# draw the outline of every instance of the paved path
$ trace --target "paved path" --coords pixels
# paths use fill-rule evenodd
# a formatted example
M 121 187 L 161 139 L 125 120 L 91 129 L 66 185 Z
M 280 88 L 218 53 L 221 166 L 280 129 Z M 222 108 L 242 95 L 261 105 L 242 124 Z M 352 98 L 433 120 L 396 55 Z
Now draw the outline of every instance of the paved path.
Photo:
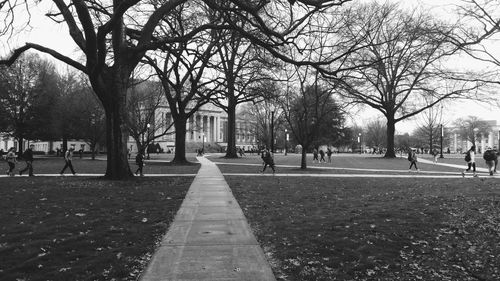
M 239 280 L 257 281 L 276 280 L 262 250 L 251 231 L 241 209 L 230 190 L 220 171 L 215 164 L 203 157 L 198 157 L 201 167 L 192 184 L 172 224 L 140 280 L 144 281 L 165 280 Z

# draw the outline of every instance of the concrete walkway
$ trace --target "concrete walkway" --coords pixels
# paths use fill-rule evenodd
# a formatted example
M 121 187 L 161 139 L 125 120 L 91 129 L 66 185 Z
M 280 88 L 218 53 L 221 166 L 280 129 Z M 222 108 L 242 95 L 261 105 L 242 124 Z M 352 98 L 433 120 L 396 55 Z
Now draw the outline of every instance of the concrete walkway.
M 203 157 L 198 157 L 201 167 L 192 184 L 172 224 L 140 280 L 144 281 L 161 280 L 250 280 L 255 281 L 276 280 L 262 250 L 255 238 L 240 208 L 220 171 L 215 164 Z

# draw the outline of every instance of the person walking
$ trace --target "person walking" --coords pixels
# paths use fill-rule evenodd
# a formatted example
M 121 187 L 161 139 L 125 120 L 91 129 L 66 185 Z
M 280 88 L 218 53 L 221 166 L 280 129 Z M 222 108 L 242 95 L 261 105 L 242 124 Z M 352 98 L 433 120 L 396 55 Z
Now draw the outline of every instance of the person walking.
M 135 161 L 138 166 L 137 171 L 136 169 L 135 175 L 137 175 L 144 176 L 143 172 L 144 162 L 144 157 L 143 153 L 139 151 L 136 156 Z
M 319 164 L 318 155 L 318 151 L 315 147 L 313 150 L 313 162 L 314 164 L 316 160 Z
M 472 166 L 473 173 L 473 177 L 477 177 L 476 171 L 475 156 L 475 145 L 474 145 L 464 154 L 466 154 L 464 160 L 467 162 L 468 166 L 466 170 L 462 171 L 462 177 L 464 177 L 466 172 L 470 171 Z
M 264 173 L 268 165 L 270 167 L 275 175 L 275 166 L 273 157 L 270 151 L 266 147 L 266 149 L 262 151 L 262 153 L 261 157 L 264 162 L 263 171 L 262 169 L 261 173 Z
M 25 172 L 28 171 L 29 173 L 29 177 L 34 176 L 33 171 L 33 160 L 34 162 L 33 152 L 34 144 L 30 145 L 28 149 L 26 149 L 22 156 L 24 160 L 26 163 L 26 167 L 18 172 L 20 176 Z
M 60 175 L 63 175 L 66 169 L 67 168 L 69 167 L 73 175 L 76 175 L 76 173 L 74 170 L 72 163 L 73 153 L 75 149 L 74 145 L 72 145 L 65 153 L 64 157 L 65 161 L 65 165 L 62 170 L 61 169 Z
M 486 151 L 483 154 L 483 158 L 485 161 L 488 168 L 488 171 L 491 176 L 494 174 L 496 167 L 495 163 L 499 162 L 498 161 L 498 159 L 497 152 L 490 147 L 488 147 Z
M 417 166 L 417 156 L 415 150 L 411 149 L 409 149 L 408 154 L 408 161 L 410 161 L 410 164 L 409 171 L 411 171 L 411 168 L 414 166 L 417 172 L 419 172 L 419 170 Z
M 333 152 L 332 151 L 330 148 L 327 148 L 327 152 L 326 152 L 328 159 L 328 163 L 331 163 L 331 157 Z
M 15 149 L 14 147 L 11 147 L 8 151 L 6 155 L 6 158 L 9 168 L 6 174 L 12 177 L 14 176 L 15 163 L 17 162 L 16 158 Z
M 432 151 L 433 159 L 433 163 L 437 163 L 438 162 L 437 158 L 438 160 L 438 153 L 436 149 L 433 149 Z
M 320 157 L 319 163 L 320 161 L 320 163 L 322 162 L 326 163 L 325 157 L 325 153 L 321 148 L 319 151 Z

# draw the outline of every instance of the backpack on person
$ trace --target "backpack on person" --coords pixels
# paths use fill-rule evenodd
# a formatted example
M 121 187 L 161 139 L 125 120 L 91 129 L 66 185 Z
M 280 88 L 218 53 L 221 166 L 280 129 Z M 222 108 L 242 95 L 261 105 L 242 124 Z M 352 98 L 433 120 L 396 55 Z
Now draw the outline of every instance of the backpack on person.
M 407 157 L 408 161 L 412 161 L 413 159 L 413 155 L 412 157 L 413 152 L 410 151 L 408 154 L 408 159 Z
M 483 159 L 487 161 L 494 161 L 497 157 L 497 156 L 495 152 L 496 151 L 490 150 L 486 150 L 483 155 Z
M 467 151 L 464 159 L 466 162 L 470 162 L 471 160 L 471 158 L 470 151 Z
M 138 165 L 142 163 L 143 162 L 143 158 L 141 153 L 138 153 L 136 156 L 135 161 L 137 165 L 138 163 Z

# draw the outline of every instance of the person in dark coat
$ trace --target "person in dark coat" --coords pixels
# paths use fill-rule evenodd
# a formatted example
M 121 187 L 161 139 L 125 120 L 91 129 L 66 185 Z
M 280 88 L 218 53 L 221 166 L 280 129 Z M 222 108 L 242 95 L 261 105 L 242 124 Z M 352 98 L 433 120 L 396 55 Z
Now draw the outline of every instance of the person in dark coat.
M 417 156 L 415 150 L 411 149 L 409 149 L 408 154 L 408 161 L 410 161 L 410 164 L 409 171 L 411 171 L 411 168 L 414 166 L 417 172 L 419 172 L 419 170 L 417 166 L 417 161 L 418 163 Z
M 26 167 L 23 169 L 19 171 L 19 175 L 21 175 L 25 172 L 27 171 L 29 172 L 29 176 L 34 176 L 33 171 L 33 160 L 34 162 L 33 151 L 34 145 L 30 145 L 28 149 L 26 149 L 22 156 L 24 160 L 26 163 Z
M 12 176 L 10 177 L 14 176 L 15 163 L 17 162 L 16 157 L 15 148 L 13 147 L 11 147 L 8 151 L 5 157 L 9 166 L 9 170 L 7 171 L 7 175 Z
M 275 172 L 275 167 L 274 160 L 270 151 L 266 147 L 266 149 L 262 151 L 262 153 L 261 157 L 264 162 L 263 170 L 261 172 L 262 174 L 266 170 L 267 166 L 270 166 L 273 171 L 273 175 Z
M 320 161 L 320 163 L 322 162 L 326 163 L 325 157 L 325 153 L 321 148 L 319 151 L 320 157 L 319 163 Z
M 64 158 L 65 160 L 65 165 L 61 171 L 60 174 L 63 175 L 65 170 L 69 167 L 73 175 L 76 175 L 76 173 L 74 170 L 72 163 L 73 153 L 76 147 L 72 146 L 65 152 Z
M 143 172 L 144 162 L 144 157 L 143 153 L 139 151 L 136 156 L 135 160 L 137 165 L 138 165 L 138 168 L 135 173 L 137 175 L 144 176 Z

